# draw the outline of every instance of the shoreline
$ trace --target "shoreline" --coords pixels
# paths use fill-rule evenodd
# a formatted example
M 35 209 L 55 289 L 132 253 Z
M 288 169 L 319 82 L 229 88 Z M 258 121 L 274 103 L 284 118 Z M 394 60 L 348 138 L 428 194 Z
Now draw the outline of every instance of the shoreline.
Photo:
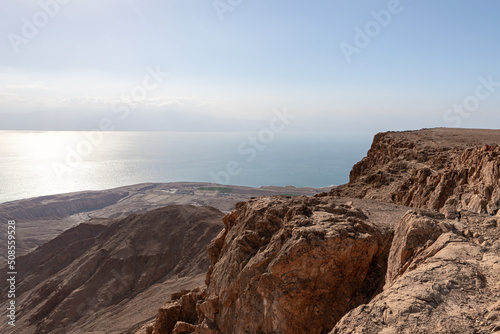
M 52 193 L 29 197 L 20 198 L 4 201 L 4 202 L 0 200 L 0 206 L 7 204 L 11 204 L 20 201 L 26 201 L 56 196 L 77 195 L 77 194 L 90 193 L 105 191 L 111 191 L 123 189 L 125 188 L 136 187 L 143 185 L 149 185 L 153 184 L 158 185 L 181 184 L 189 185 L 190 184 L 196 184 L 211 185 L 219 187 L 234 187 L 246 189 L 255 189 L 257 190 L 277 188 L 290 189 L 298 189 L 299 191 L 307 189 L 318 190 L 321 192 L 327 191 L 337 186 L 338 185 L 331 185 L 322 187 L 304 186 L 302 187 L 293 185 L 281 186 L 268 185 L 266 186 L 251 186 L 245 185 L 225 184 L 221 184 L 199 181 L 175 181 L 173 182 L 143 182 L 102 189 L 89 189 L 72 191 L 56 193 Z

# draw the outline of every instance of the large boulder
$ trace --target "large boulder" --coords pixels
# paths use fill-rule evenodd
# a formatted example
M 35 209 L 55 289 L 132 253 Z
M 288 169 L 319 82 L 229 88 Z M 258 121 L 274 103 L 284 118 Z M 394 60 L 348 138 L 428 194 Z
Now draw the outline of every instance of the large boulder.
M 199 333 L 328 333 L 338 320 L 350 309 L 362 303 L 368 302 L 383 285 L 389 247 L 392 236 L 390 230 L 374 224 L 366 214 L 354 204 L 330 197 L 301 198 L 282 197 L 263 197 L 238 204 L 233 212 L 224 217 L 225 229 L 213 240 L 208 249 L 212 265 L 207 275 L 207 287 L 203 299 L 198 302 L 198 321 L 192 322 L 194 328 L 179 322 L 177 327 Z M 184 321 L 175 314 L 176 320 Z

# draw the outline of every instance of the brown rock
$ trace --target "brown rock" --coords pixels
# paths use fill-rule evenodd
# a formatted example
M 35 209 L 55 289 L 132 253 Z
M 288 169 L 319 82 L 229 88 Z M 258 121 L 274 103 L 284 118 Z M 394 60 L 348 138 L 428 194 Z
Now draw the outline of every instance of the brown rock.
M 415 131 L 378 133 L 375 137 L 366 157 L 351 169 L 349 185 L 333 188 L 331 195 L 353 196 L 370 199 L 379 199 L 417 208 L 427 208 L 441 211 L 450 219 L 459 218 L 459 210 L 468 210 L 473 212 L 494 215 L 498 212 L 500 203 L 500 145 L 488 145 L 492 142 L 500 143 L 500 130 L 462 129 L 447 129 L 441 128 Z
M 172 334 L 181 334 L 194 333 L 196 329 L 197 328 L 193 325 L 185 322 L 180 321 L 178 322 L 177 322 L 172 332 Z
M 176 324 L 181 318 L 181 304 L 178 300 L 170 303 L 159 309 L 157 318 L 156 319 L 154 327 L 153 334 L 171 334 Z
M 150 323 L 149 323 L 142 326 L 137 330 L 136 329 L 135 334 L 152 334 L 154 329 L 154 322 Z
M 184 289 L 186 290 L 182 290 L 182 291 L 171 294 L 171 300 L 174 301 L 179 299 L 186 294 L 190 292 L 190 290 Z
M 486 250 L 468 241 L 461 236 L 452 232 L 442 233 L 435 239 L 440 232 L 436 227 L 436 218 L 429 218 L 420 212 L 409 212 L 402 219 L 395 233 L 388 265 L 388 280 L 384 290 L 371 301 L 352 310 L 339 321 L 331 332 L 333 334 L 352 333 L 489 333 L 496 329 L 499 289 L 498 279 L 500 272 L 500 255 L 495 250 Z M 428 238 L 432 243 L 425 243 L 426 233 Z M 423 225 L 420 229 L 416 226 L 419 222 Z M 414 249 L 410 253 L 404 249 Z M 423 245 L 423 249 L 414 252 Z
M 169 334 L 173 333 L 174 329 L 177 328 L 177 333 L 183 333 L 181 330 L 185 331 L 187 327 L 182 323 L 196 324 L 198 320 L 197 308 L 197 304 L 202 298 L 202 293 L 200 293 L 200 289 L 196 289 L 186 293 L 180 297 L 168 303 L 163 307 L 159 309 L 157 318 L 154 325 L 153 334 Z
M 426 210 L 408 211 L 399 224 L 396 230 L 388 261 L 388 268 L 386 278 L 386 284 L 391 284 L 394 280 L 405 272 L 412 263 L 416 256 L 436 240 L 443 232 L 439 225 L 439 222 L 435 220 L 436 214 Z
M 207 299 L 199 306 L 205 324 L 212 325 L 223 333 L 321 333 L 329 330 L 349 308 L 353 307 L 353 301 L 366 301 L 382 281 L 382 277 L 375 278 L 368 275 L 370 269 L 387 248 L 390 237 L 370 223 L 363 211 L 349 205 L 337 204 L 330 198 L 298 198 L 292 199 L 275 197 L 271 198 L 261 198 L 239 205 L 236 210 L 224 218 L 226 229 L 211 245 L 209 252 L 212 262 L 212 269 L 208 276 Z M 370 276 L 372 290 L 367 289 L 367 295 L 362 296 L 361 291 Z
M 202 324 L 197 326 L 196 325 L 195 333 L 198 334 L 219 334 L 220 332 L 218 330 L 211 328 L 206 324 Z

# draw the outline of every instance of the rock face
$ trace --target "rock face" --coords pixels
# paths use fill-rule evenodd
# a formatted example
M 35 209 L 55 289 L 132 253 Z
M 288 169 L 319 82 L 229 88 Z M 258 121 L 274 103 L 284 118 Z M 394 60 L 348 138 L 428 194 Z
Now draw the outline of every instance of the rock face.
M 18 259 L 18 269 L 16 297 L 18 308 L 15 330 L 8 328 L 6 323 L 0 324 L 0 331 L 14 333 L 87 333 L 107 328 L 106 333 L 120 333 L 149 319 L 158 308 L 153 304 L 167 298 L 164 292 L 170 289 L 192 288 L 202 283 L 202 278 L 210 265 L 205 248 L 222 228 L 222 213 L 216 209 L 208 207 L 172 206 L 142 214 L 135 214 L 123 219 L 119 219 L 108 226 L 83 224 L 69 230 L 32 253 Z M 4 279 L 1 286 L 5 299 L 6 284 Z
M 389 201 L 416 208 L 427 208 L 439 211 L 454 219 L 459 211 L 466 210 L 478 213 L 496 214 L 499 209 L 500 199 L 500 130 L 427 129 L 418 131 L 381 133 L 376 135 L 367 156 L 352 168 L 349 184 L 332 190 L 331 194 Z
M 369 300 L 382 287 L 391 236 L 391 232 L 385 227 L 372 220 L 361 210 L 352 203 L 339 202 L 330 197 L 306 198 L 264 197 L 238 204 L 235 210 L 224 218 L 225 229 L 213 240 L 208 249 L 212 265 L 207 275 L 207 289 L 195 297 L 188 297 L 189 301 L 197 300 L 197 317 L 191 332 L 208 333 L 328 333 L 337 321 L 350 309 Z M 152 333 L 172 333 L 175 321 L 188 322 L 190 317 L 178 316 L 183 305 L 182 301 L 174 301 L 161 309 L 155 325 L 151 327 Z M 401 215 L 397 208 L 392 216 L 384 217 L 394 224 Z M 166 320 L 167 313 L 174 317 Z M 187 308 L 193 310 L 192 304 Z
M 398 225 L 391 248 L 384 291 L 367 304 L 358 307 L 348 313 L 332 330 L 331 334 L 350 333 L 471 333 L 487 333 L 500 332 L 500 315 L 499 311 L 500 289 L 500 244 L 498 240 L 500 231 L 482 231 L 496 239 L 496 244 L 492 247 L 480 244 L 482 237 L 473 238 L 464 236 L 464 230 L 458 229 L 449 221 L 433 212 L 419 210 L 408 212 Z M 469 223 L 474 225 L 478 222 L 471 219 Z
M 210 311 L 204 314 L 207 325 L 212 325 L 223 333 L 273 332 L 288 333 L 321 333 L 330 329 L 351 306 L 353 298 L 361 288 L 373 261 L 382 254 L 386 246 L 386 237 L 375 227 L 366 222 L 367 216 L 361 211 L 349 206 L 338 206 L 325 200 L 304 198 L 292 200 L 267 198 L 248 202 L 239 206 L 232 214 L 225 217 L 225 232 L 210 247 L 212 267 L 207 279 L 207 301 L 199 307 Z M 215 304 L 215 310 L 210 310 L 210 304 Z
M 454 229 L 453 225 L 442 222 L 444 216 L 433 212 L 429 210 L 421 210 L 417 211 L 409 211 L 402 219 L 396 228 L 395 235 L 388 260 L 388 268 L 386 276 L 386 281 L 388 285 L 405 272 L 410 266 L 414 267 L 418 258 L 416 255 L 420 254 L 441 235 L 444 231 Z M 441 220 L 438 224 L 438 219 Z

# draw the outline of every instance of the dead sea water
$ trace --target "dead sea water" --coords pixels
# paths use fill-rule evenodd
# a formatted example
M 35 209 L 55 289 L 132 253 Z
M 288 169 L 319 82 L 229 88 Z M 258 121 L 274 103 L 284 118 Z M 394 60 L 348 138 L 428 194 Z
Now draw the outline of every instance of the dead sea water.
M 164 132 L 56 132 L 0 131 L 0 203 L 19 199 L 85 190 L 99 190 L 146 182 L 207 182 L 258 187 L 270 185 L 283 186 L 287 185 L 321 187 L 346 183 L 351 167 L 365 155 L 371 143 L 373 134 L 302 133 L 280 133 L 273 137 L 260 135 L 256 133 Z

